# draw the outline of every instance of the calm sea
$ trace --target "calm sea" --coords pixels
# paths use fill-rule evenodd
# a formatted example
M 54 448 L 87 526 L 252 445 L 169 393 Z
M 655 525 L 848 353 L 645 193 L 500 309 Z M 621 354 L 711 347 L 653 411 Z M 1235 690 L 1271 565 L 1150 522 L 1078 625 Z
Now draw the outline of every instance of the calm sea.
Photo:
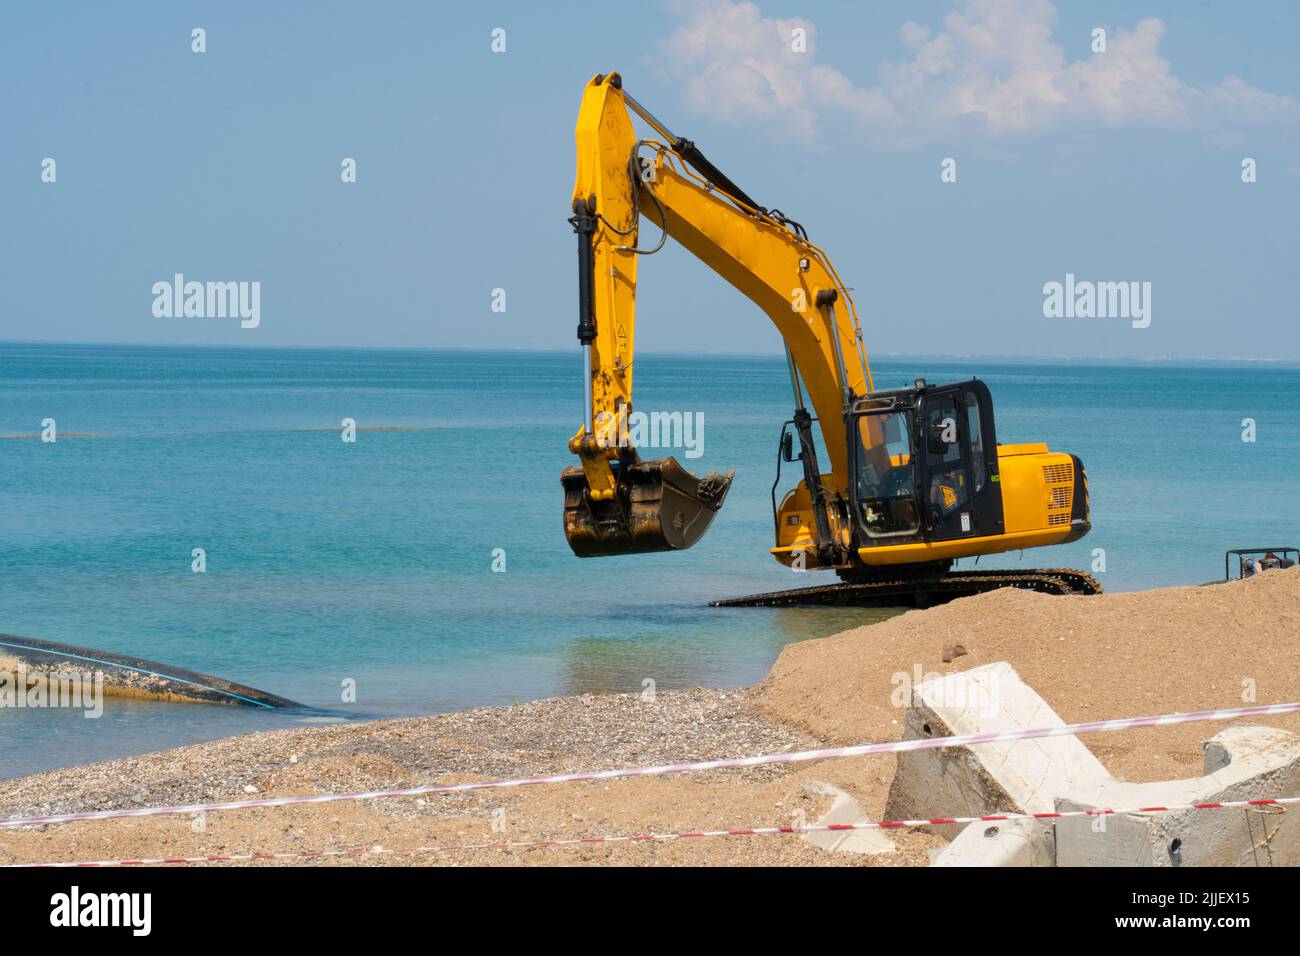
M 420 714 L 588 691 L 613 692 L 746 684 L 761 678 L 783 645 L 879 617 L 881 611 L 708 609 L 708 599 L 807 584 L 770 560 L 770 498 L 779 429 L 791 410 L 781 358 L 639 356 L 638 408 L 704 413 L 704 456 L 683 462 L 693 470 L 737 468 L 735 488 L 709 534 L 691 552 L 579 561 L 567 549 L 561 526 L 560 469 L 572 463 L 564 445 L 580 417 L 578 354 L 335 350 L 272 350 L 0 345 L 0 435 L 31 434 L 52 417 L 62 437 L 52 445 L 32 438 L 0 440 L 0 631 L 140 656 L 215 674 L 354 718 Z M 1111 591 L 1206 581 L 1221 576 L 1224 548 L 1300 542 L 1296 488 L 1300 461 L 1300 369 L 1295 366 L 1040 363 L 922 359 L 875 362 L 878 388 L 980 375 L 993 389 L 1001 441 L 1041 440 L 1082 456 L 1091 477 L 1094 531 L 1077 544 L 984 561 L 979 566 L 1092 566 L 1094 548 L 1105 548 L 1104 586 Z M 71 711 L 0 710 L 0 777 L 298 723 L 304 717 L 233 708 L 111 701 L 99 721 Z M 409 426 L 411 430 L 361 430 L 354 445 L 341 441 L 338 426 L 347 417 L 364 426 Z M 206 551 L 207 573 L 191 572 L 193 548 Z M 1241 441 L 1245 417 L 1256 422 L 1256 442 Z M 504 549 L 506 571 L 493 573 L 494 549 Z M 356 682 L 356 703 L 341 701 L 348 681 Z

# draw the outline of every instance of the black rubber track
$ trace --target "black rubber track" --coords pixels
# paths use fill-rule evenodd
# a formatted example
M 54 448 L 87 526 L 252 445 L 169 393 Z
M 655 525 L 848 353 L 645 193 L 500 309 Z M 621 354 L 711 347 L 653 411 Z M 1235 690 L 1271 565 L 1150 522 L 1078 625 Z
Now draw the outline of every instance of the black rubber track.
M 1102 593 L 1102 586 L 1090 575 L 1070 568 L 957 572 L 927 577 L 903 577 L 867 582 L 846 582 L 756 594 L 710 602 L 713 607 L 808 607 L 834 606 L 859 607 L 925 607 L 1006 587 L 1011 587 L 1055 595 L 1090 595 Z

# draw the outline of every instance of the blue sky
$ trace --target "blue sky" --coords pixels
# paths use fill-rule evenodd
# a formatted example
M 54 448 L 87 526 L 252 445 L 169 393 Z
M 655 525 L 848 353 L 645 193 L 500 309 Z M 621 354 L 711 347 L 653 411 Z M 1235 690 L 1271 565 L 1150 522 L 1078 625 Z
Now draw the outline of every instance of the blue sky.
M 76 3 L 9 6 L 0 15 L 0 340 L 311 346 L 576 348 L 575 251 L 566 217 L 573 172 L 572 130 L 582 85 L 594 73 L 618 68 L 628 89 L 759 199 L 801 220 L 855 291 L 869 352 L 973 355 L 1300 358 L 1295 286 L 1300 217 L 1300 6 L 1288 3 L 1060 2 L 1025 0 L 893 3 L 636 3 L 632 4 Z M 640 266 L 638 347 L 655 351 L 777 352 L 781 342 L 764 316 L 689 255 L 672 246 Z M 151 286 L 179 272 L 194 280 L 261 282 L 261 325 L 245 330 L 234 320 L 155 317 Z M 1152 324 L 1142 330 L 1121 319 L 1044 318 L 1042 286 L 1070 274 L 1086 280 L 1151 282 Z M 807 51 L 796 56 L 787 41 L 795 27 L 807 31 Z M 358 160 L 358 182 L 340 182 L 342 158 Z M 940 160 L 957 159 L 957 182 L 940 183 Z M 206 29 L 207 53 L 190 52 L 192 28 Z M 1107 53 L 1090 50 L 1095 26 L 1107 28 Z M 1257 161 L 1257 182 L 1241 182 L 1242 158 Z M 491 52 L 491 30 L 506 29 L 506 53 Z M 56 159 L 57 182 L 40 181 L 44 158 Z M 492 289 L 507 290 L 505 313 L 490 310 Z

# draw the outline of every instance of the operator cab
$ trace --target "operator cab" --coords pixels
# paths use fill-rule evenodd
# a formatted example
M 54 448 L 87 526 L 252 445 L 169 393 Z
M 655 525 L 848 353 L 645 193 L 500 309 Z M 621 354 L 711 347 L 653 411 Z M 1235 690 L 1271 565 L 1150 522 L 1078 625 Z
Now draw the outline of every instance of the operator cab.
M 991 394 L 978 379 L 932 387 L 919 378 L 913 388 L 876 393 L 855 403 L 850 414 L 854 449 L 850 487 L 859 547 L 894 544 L 909 540 L 932 541 L 1000 533 L 1003 519 Z

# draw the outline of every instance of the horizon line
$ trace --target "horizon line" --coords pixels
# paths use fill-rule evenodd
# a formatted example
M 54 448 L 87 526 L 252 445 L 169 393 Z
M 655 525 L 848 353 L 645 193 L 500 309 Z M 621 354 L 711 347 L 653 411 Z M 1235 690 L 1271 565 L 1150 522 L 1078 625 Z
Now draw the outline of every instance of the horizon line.
M 577 350 L 557 347 L 527 348 L 489 348 L 470 346 L 347 345 L 305 345 L 202 343 L 22 340 L 0 339 L 0 347 L 107 348 L 245 350 L 264 351 L 347 351 L 432 352 L 505 354 L 578 354 Z M 1214 363 L 1256 365 L 1283 365 L 1300 364 L 1300 358 L 1267 358 L 1247 356 L 1211 356 L 1067 355 L 1043 355 L 983 353 L 878 352 L 867 361 L 886 359 L 961 361 L 980 360 L 1074 362 L 1129 362 L 1149 364 L 1197 363 Z M 750 358 L 780 358 L 779 351 L 754 352 L 709 350 L 692 352 L 642 349 L 640 355 L 701 358 L 715 357 Z

